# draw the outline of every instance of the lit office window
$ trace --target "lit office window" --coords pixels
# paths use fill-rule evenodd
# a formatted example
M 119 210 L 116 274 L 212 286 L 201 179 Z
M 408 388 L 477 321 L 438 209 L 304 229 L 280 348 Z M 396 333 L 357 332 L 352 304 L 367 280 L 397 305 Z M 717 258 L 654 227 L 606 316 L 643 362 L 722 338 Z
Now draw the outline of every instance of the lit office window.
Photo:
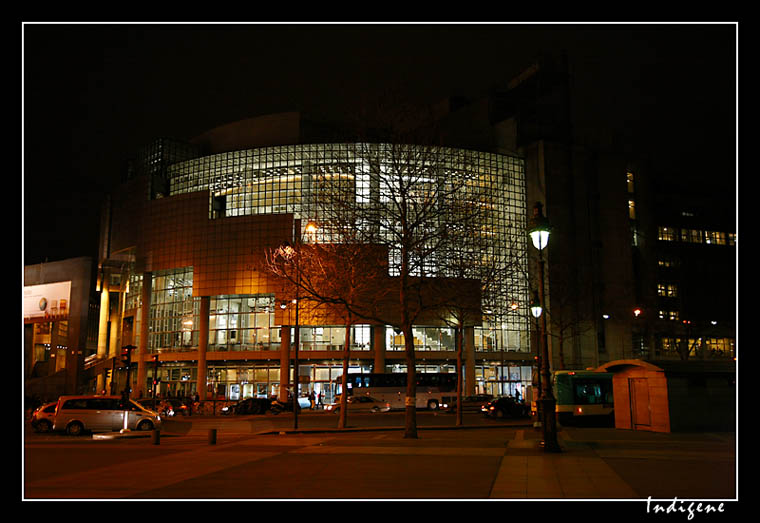
M 703 243 L 703 231 L 699 230 L 691 229 L 681 229 L 681 241 L 688 243 Z
M 709 244 L 718 245 L 726 245 L 726 234 L 721 232 L 711 231 L 705 231 L 705 243 Z
M 676 284 L 664 283 L 658 283 L 657 288 L 659 296 L 666 297 L 677 297 L 678 293 Z
M 679 313 L 678 311 L 666 310 L 660 310 L 659 313 L 659 318 L 661 319 L 673 321 L 677 321 L 679 318 Z
M 676 241 L 676 229 L 668 227 L 664 227 L 660 226 L 658 229 L 658 240 L 665 241 Z

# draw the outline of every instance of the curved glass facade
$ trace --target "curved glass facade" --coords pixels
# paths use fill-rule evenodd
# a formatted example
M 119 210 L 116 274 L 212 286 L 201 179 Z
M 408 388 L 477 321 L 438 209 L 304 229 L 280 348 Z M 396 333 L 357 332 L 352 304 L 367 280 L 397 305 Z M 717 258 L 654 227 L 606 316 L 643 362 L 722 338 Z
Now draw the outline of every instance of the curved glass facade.
M 393 247 L 394 225 L 393 202 L 408 180 L 420 201 L 432 194 L 447 201 L 450 222 L 443 216 L 435 227 L 457 227 L 456 205 L 477 207 L 477 223 L 471 223 L 456 245 L 443 249 L 432 249 L 414 268 L 416 274 L 476 278 L 486 282 L 483 289 L 484 331 L 476 338 L 482 341 L 478 350 L 500 350 L 527 351 L 527 278 L 525 181 L 523 159 L 513 156 L 451 148 L 358 143 L 354 144 L 306 144 L 241 150 L 201 157 L 173 164 L 166 169 L 170 196 L 209 190 L 209 219 L 250 215 L 291 213 L 305 225 L 308 219 L 329 223 L 325 203 L 338 191 L 344 199 L 350 199 L 359 216 L 366 213 L 375 219 L 367 224 L 367 233 L 379 234 L 390 247 L 389 268 L 391 275 L 398 274 L 399 254 Z M 321 227 L 314 241 L 336 241 L 336 235 L 327 227 Z M 467 259 L 466 267 L 451 265 L 453 259 Z

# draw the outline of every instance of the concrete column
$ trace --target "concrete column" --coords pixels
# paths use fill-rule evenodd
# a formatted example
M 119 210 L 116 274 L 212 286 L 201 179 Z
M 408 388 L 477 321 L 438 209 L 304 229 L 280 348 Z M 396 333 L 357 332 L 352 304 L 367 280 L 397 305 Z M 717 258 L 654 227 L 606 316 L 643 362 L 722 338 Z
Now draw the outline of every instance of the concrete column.
M 210 296 L 203 296 L 201 299 L 199 317 L 199 331 L 198 354 L 197 379 L 197 390 L 201 401 L 205 401 L 207 397 L 207 350 L 209 335 Z
M 108 349 L 108 327 L 107 329 L 109 318 L 109 293 L 105 281 L 101 283 L 102 288 L 101 293 L 99 319 L 97 354 L 97 358 L 107 358 Z
M 117 299 L 115 310 L 110 310 L 109 314 L 110 324 L 109 357 L 119 357 L 121 347 L 119 346 L 120 336 L 120 323 L 121 319 L 120 308 L 120 299 Z M 120 293 L 116 294 L 120 296 Z M 110 307 L 110 300 L 109 305 Z
M 148 352 L 150 311 L 152 291 L 152 272 L 145 272 L 143 275 L 141 295 L 142 305 L 140 311 L 140 325 L 138 347 L 136 361 L 138 361 L 137 380 L 135 391 L 138 396 L 147 397 L 148 395 L 146 390 L 147 370 L 150 355 Z
M 61 363 L 58 349 L 59 341 L 58 322 L 50 322 L 50 359 L 49 374 L 53 374 L 65 367 L 65 361 Z
M 385 335 L 386 327 L 383 325 L 371 325 L 372 335 L 372 339 L 374 354 L 374 362 L 373 373 L 385 373 L 386 341 Z
M 290 344 L 290 326 L 284 325 L 281 328 L 280 366 L 280 385 L 278 398 L 282 401 L 287 401 L 287 390 L 289 382 L 289 378 L 290 358 L 289 354 Z
M 464 327 L 464 343 L 465 375 L 465 386 L 462 394 L 466 396 L 475 394 L 475 361 L 474 338 L 474 327 Z

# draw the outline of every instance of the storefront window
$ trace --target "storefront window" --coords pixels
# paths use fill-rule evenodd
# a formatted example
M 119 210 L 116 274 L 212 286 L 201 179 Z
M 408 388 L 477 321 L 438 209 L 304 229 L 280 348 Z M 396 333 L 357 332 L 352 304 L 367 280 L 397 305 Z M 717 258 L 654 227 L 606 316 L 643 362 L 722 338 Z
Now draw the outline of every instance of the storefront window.
M 153 382 L 157 375 L 156 392 L 160 397 L 177 397 L 182 398 L 191 396 L 196 392 L 197 376 L 197 367 L 188 362 L 164 362 L 159 366 L 157 374 L 154 365 L 148 365 L 146 376 L 147 378 L 147 391 L 153 391 Z
M 495 362 L 484 362 L 484 364 L 476 366 L 476 393 L 481 394 L 490 394 L 494 396 L 512 396 L 516 398 L 525 399 L 528 387 L 532 385 L 533 371 L 533 367 L 528 365 L 522 365 L 502 364 Z

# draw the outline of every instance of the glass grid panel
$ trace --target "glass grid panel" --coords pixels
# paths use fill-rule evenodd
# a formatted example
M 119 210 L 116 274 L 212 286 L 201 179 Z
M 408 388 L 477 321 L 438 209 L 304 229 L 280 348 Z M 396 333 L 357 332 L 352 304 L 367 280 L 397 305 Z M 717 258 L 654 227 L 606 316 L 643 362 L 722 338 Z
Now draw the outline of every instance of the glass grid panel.
M 200 309 L 200 298 L 192 297 L 193 273 L 192 267 L 160 271 L 153 274 L 149 327 L 149 348 L 150 352 L 195 350 L 198 345 L 198 320 Z
M 225 351 L 280 350 L 280 340 L 274 331 L 279 331 L 274 326 L 274 312 L 275 300 L 273 295 L 232 295 L 228 296 L 215 296 L 210 299 L 209 330 L 208 351 Z
M 467 239 L 456 246 L 457 252 L 435 252 L 420 260 L 418 270 L 432 276 L 461 276 L 445 265 L 454 256 L 469 259 L 468 277 L 478 278 L 491 265 L 503 269 L 503 276 L 483 288 L 484 327 L 502 329 L 504 339 L 515 340 L 512 350 L 530 350 L 518 334 L 528 327 L 527 245 L 526 241 L 526 192 L 523 159 L 506 155 L 449 148 L 424 148 L 376 144 L 302 144 L 234 151 L 179 162 L 168 167 L 169 195 L 175 195 L 206 190 L 210 193 L 209 218 L 278 213 L 292 213 L 305 224 L 310 219 L 320 220 L 320 196 L 335 190 L 352 192 L 358 205 L 368 212 L 386 213 L 387 196 L 395 187 L 382 175 L 399 168 L 399 156 L 410 159 L 404 169 L 427 175 L 428 190 L 459 180 L 455 199 L 480 208 L 478 226 L 468 231 Z M 391 248 L 389 262 L 391 274 L 397 273 L 399 252 Z M 333 240 L 329 227 L 321 226 L 316 241 Z M 387 219 L 384 232 L 386 239 L 392 237 L 394 224 Z M 426 185 L 422 182 L 420 191 L 424 194 Z

